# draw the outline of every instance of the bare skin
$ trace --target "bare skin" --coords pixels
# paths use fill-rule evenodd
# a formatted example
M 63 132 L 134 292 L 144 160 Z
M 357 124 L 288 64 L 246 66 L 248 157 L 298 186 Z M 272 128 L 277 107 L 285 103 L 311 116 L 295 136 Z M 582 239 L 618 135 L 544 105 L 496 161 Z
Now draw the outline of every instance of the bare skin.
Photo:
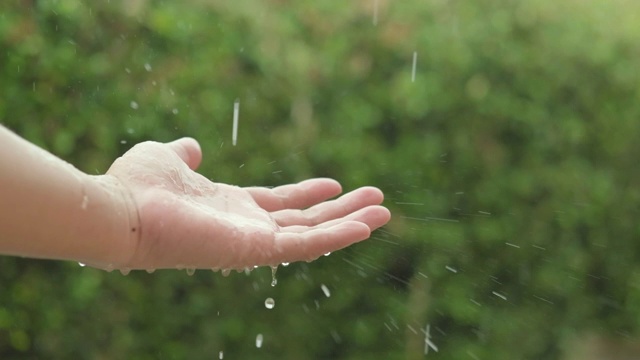
M 93 176 L 85 174 L 65 162 L 27 142 L 0 126 L 0 221 L 0 253 L 39 258 L 74 260 L 105 269 L 145 269 L 178 268 L 236 269 L 314 259 L 368 238 L 372 231 L 388 222 L 391 213 L 380 205 L 384 195 L 374 187 L 362 187 L 334 200 L 329 200 L 341 192 L 340 183 L 330 179 L 314 179 L 274 188 L 254 187 L 244 188 L 212 182 L 195 171 L 203 158 L 200 148 L 195 139 L 185 138 L 167 144 L 146 142 L 137 145 L 114 162 L 105 175 Z

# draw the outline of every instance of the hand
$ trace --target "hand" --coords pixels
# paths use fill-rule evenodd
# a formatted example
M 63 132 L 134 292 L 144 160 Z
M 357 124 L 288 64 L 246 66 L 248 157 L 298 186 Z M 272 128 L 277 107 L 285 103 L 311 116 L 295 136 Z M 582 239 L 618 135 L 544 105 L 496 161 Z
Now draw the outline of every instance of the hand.
M 122 267 L 134 269 L 182 268 L 240 269 L 261 265 L 271 265 L 302 260 L 310 260 L 368 238 L 371 232 L 389 221 L 391 213 L 379 204 L 384 200 L 381 191 L 372 187 L 363 187 L 334 200 L 324 201 L 341 193 L 340 183 L 330 179 L 314 179 L 274 188 L 251 187 L 243 188 L 212 182 L 194 171 L 200 164 L 202 157 L 200 147 L 194 139 L 184 138 L 167 144 L 148 142 L 138 144 L 113 163 L 106 176 L 116 177 L 131 195 L 138 212 L 139 222 L 138 243 Z

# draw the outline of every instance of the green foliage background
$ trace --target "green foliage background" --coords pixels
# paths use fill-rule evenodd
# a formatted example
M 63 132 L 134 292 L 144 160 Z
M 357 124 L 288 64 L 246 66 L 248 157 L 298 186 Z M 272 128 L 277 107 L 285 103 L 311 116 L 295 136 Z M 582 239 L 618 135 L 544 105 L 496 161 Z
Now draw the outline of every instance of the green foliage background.
M 103 173 L 113 160 L 136 143 L 145 140 L 168 141 L 184 135 L 199 139 L 205 155 L 200 172 L 215 181 L 244 185 L 276 185 L 324 175 L 340 180 L 346 190 L 370 184 L 384 189 L 394 220 L 370 240 L 312 263 L 293 264 L 278 271 L 278 285 L 272 288 L 269 268 L 227 277 L 201 270 L 191 277 L 179 271 L 136 272 L 123 276 L 66 263 L 0 258 L 0 358 L 181 359 L 185 358 L 264 359 L 423 359 L 425 330 L 428 323 L 432 341 L 439 348 L 425 356 L 443 359 L 555 359 L 575 352 L 570 340 L 592 332 L 607 338 L 635 339 L 640 335 L 640 171 L 638 165 L 640 129 L 640 38 L 639 5 L 632 1 L 533 0 L 425 1 L 213 1 L 25 1 L 11 0 L 0 3 L 0 123 L 90 173 Z M 231 146 L 233 100 L 241 100 L 238 146 Z M 267 296 L 277 301 L 273 311 L 263 307 Z M 417 54 L 415 82 L 411 77 L 413 52 Z M 262 348 L 255 347 L 256 334 L 265 336 Z M 332 293 L 327 298 L 321 289 L 323 283 Z

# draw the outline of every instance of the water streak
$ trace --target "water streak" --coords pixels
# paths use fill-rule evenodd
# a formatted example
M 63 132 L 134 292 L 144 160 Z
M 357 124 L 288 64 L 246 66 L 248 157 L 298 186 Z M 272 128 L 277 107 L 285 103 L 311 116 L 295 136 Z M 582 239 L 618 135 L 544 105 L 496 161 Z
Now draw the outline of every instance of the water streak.
M 237 142 L 238 123 L 239 111 L 239 99 L 236 99 L 234 103 L 233 122 L 232 138 L 232 142 L 233 146 L 236 146 Z
M 417 59 L 417 51 L 414 51 L 413 56 L 412 72 L 411 77 L 411 81 L 414 82 L 415 82 L 416 73 Z
M 374 26 L 376 26 L 378 22 L 378 10 L 379 0 L 374 0 L 373 9 L 373 17 L 372 22 Z

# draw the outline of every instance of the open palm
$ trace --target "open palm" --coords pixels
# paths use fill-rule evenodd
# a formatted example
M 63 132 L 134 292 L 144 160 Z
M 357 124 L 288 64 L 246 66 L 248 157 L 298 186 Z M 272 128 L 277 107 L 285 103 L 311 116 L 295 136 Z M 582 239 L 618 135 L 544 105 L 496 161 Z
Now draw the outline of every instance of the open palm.
M 373 230 L 385 224 L 390 218 L 389 210 L 379 205 L 383 199 L 382 193 L 374 187 L 362 187 L 335 200 L 324 201 L 341 193 L 340 183 L 330 179 L 314 179 L 274 188 L 254 187 L 244 188 L 213 182 L 194 171 L 201 162 L 202 155 L 196 140 L 185 138 L 167 144 L 146 142 L 137 145 L 113 163 L 106 175 L 117 178 L 130 192 L 137 206 L 141 229 L 136 247 L 124 266 L 133 269 L 188 268 L 238 269 L 260 265 L 271 265 L 302 260 L 310 260 L 368 238 Z

